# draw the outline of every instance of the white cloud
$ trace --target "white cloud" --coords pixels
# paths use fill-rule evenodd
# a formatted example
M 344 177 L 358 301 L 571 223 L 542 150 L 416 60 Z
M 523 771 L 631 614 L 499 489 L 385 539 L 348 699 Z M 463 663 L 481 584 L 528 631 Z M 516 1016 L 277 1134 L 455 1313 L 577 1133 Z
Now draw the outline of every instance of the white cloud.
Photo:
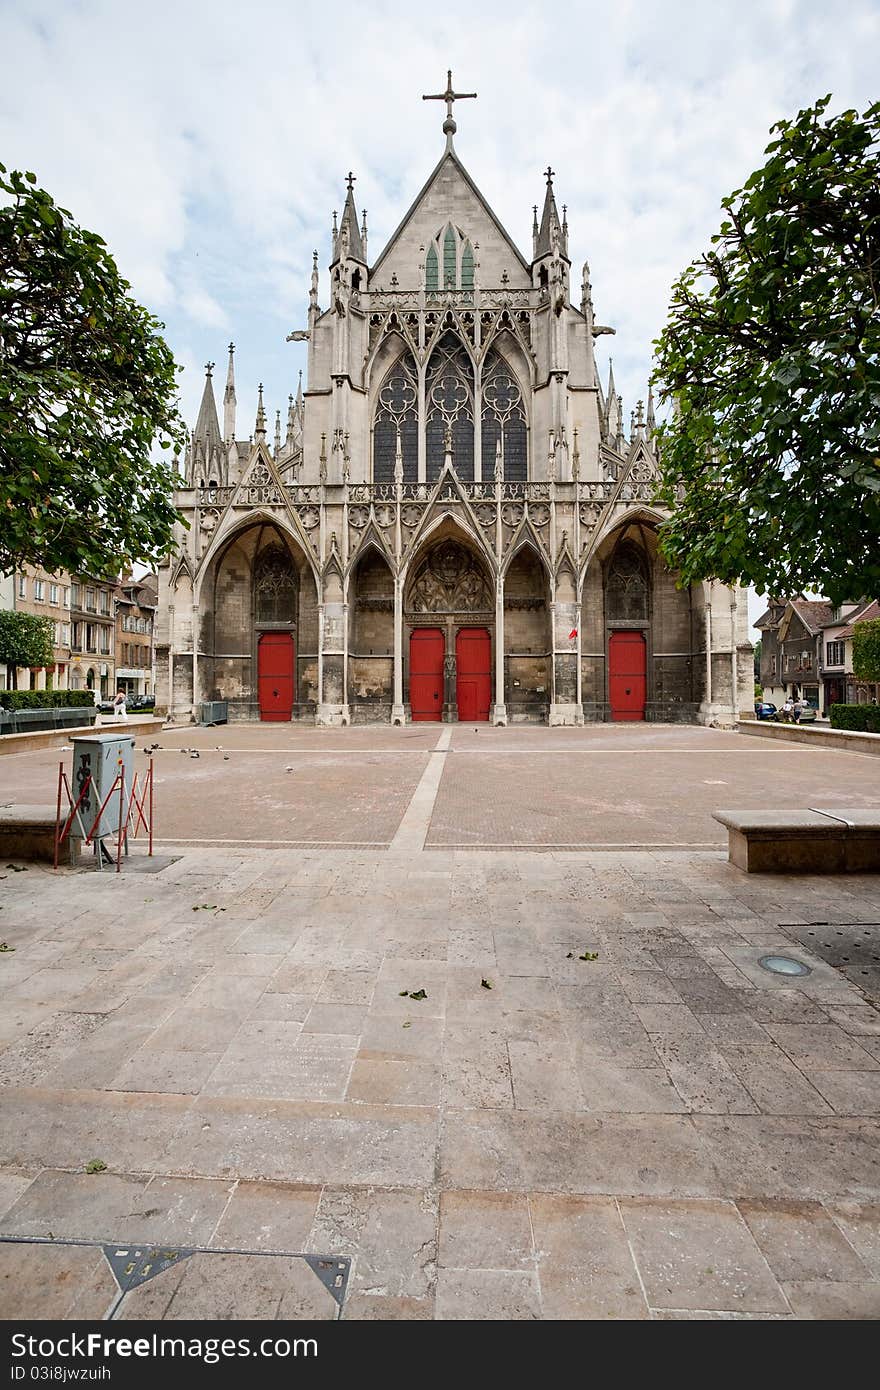
M 305 354 L 283 338 L 303 321 L 313 246 L 327 266 L 331 208 L 341 207 L 346 169 L 355 171 L 358 206 L 369 208 L 371 254 L 374 258 L 442 152 L 442 105 L 420 101 L 422 92 L 441 90 L 450 63 L 457 86 L 480 94 L 457 109 L 459 154 L 511 233 L 528 255 L 532 204 L 543 197 L 542 168 L 552 162 L 560 201 L 567 201 L 575 272 L 589 259 L 598 318 L 617 327 L 617 338 L 603 339 L 628 411 L 645 391 L 652 340 L 661 328 L 671 280 L 704 245 L 719 221 L 719 202 L 760 163 L 770 124 L 832 90 L 835 109 L 863 108 L 874 98 L 880 15 L 874 0 L 855 0 L 835 9 L 817 0 L 722 0 L 708 7 L 689 0 L 568 3 L 552 11 L 518 0 L 417 5 L 378 0 L 368 9 L 349 0 L 326 7 L 291 5 L 288 0 L 153 0 L 149 7 L 133 0 L 8 0 L 0 13 L 0 48 L 7 57 L 0 99 L 0 161 L 29 169 L 82 223 L 104 234 L 137 294 L 167 322 L 170 345 L 186 363 L 221 358 L 228 333 L 236 339 L 241 432 L 251 427 L 258 378 L 267 385 L 267 406 L 283 408 Z M 202 371 L 186 370 L 183 401 L 192 415 L 202 390 Z

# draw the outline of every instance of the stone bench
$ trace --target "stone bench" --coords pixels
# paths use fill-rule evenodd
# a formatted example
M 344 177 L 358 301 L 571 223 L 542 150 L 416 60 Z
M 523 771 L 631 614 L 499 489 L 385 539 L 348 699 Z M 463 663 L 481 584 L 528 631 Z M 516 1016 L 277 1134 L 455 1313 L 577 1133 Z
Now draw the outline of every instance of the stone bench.
M 729 829 L 729 861 L 747 872 L 815 873 L 880 872 L 880 808 L 834 809 L 811 808 L 802 810 L 720 810 L 713 813 L 715 819 Z
M 12 804 L 0 807 L 0 864 L 10 860 L 36 860 L 53 862 L 56 821 L 56 810 L 55 806 Z

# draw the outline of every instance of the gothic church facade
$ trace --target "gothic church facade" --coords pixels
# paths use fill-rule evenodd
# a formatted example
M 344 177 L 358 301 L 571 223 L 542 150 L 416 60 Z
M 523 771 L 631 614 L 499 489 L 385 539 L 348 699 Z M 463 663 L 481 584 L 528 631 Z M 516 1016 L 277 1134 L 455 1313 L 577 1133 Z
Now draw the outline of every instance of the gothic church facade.
M 566 210 L 558 211 L 551 170 L 547 171 L 542 216 L 534 215 L 530 258 L 522 254 L 488 205 L 454 149 L 450 76 L 443 155 L 387 245 L 369 262 L 366 217 L 359 223 L 351 176 L 341 220 L 333 226 L 328 305 L 322 308 L 316 251 L 306 327 L 290 337 L 308 340 L 307 388 L 291 397 L 284 439 L 278 413 L 270 440 L 261 390 L 252 438 L 237 440 L 233 350 L 230 346 L 221 431 L 210 368 L 176 503 L 191 525 L 178 531 L 176 553 L 160 570 L 156 703 L 176 719 L 198 719 L 203 701 L 224 700 L 231 719 L 319 722 L 454 720 L 571 724 L 607 720 L 727 722 L 753 702 L 745 593 L 709 583 L 680 588 L 658 551 L 657 463 L 651 395 L 632 415 L 628 435 L 613 378 L 600 385 L 594 353 L 596 338 L 609 330 L 595 322 L 588 265 L 573 279 Z

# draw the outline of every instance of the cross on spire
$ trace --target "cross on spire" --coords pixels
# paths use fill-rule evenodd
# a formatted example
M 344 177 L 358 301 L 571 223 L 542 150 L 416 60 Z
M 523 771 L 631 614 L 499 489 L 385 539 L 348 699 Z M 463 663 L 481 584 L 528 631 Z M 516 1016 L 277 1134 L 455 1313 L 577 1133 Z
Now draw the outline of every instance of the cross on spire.
M 551 183 L 555 173 L 549 165 L 545 173 L 546 180 L 548 185 L 552 184 Z
M 348 191 L 353 191 L 353 184 L 356 180 L 356 176 L 353 175 L 352 171 L 350 171 L 346 177 Z
M 206 375 L 209 377 L 212 375 L 212 372 L 215 365 L 214 361 L 210 361 L 205 364 Z
M 443 131 L 447 138 L 447 149 L 452 149 L 452 137 L 458 128 L 453 117 L 453 104 L 455 100 L 464 99 L 473 99 L 477 98 L 477 93 L 458 93 L 453 90 L 452 73 L 450 68 L 447 73 L 447 87 L 444 93 L 436 94 L 423 94 L 422 100 L 441 100 L 446 102 L 447 108 L 447 114 L 443 126 Z

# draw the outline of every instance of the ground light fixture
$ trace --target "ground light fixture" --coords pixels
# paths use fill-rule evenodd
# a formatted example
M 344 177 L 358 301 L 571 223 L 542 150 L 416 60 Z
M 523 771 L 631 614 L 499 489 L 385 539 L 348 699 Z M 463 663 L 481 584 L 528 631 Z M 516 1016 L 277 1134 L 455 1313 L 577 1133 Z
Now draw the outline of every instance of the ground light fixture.
M 767 955 L 759 958 L 759 965 L 769 973 L 786 976 L 805 976 L 812 973 L 811 968 L 802 962 L 794 958 L 782 955 Z

